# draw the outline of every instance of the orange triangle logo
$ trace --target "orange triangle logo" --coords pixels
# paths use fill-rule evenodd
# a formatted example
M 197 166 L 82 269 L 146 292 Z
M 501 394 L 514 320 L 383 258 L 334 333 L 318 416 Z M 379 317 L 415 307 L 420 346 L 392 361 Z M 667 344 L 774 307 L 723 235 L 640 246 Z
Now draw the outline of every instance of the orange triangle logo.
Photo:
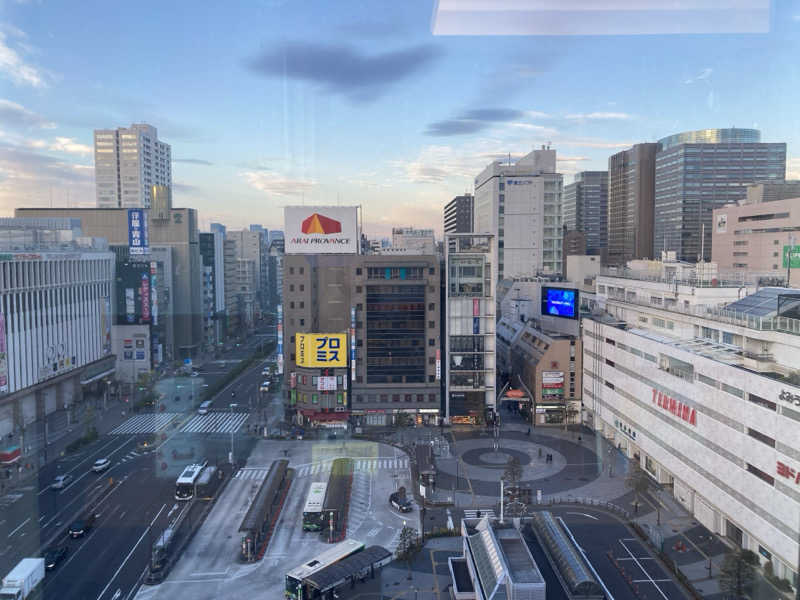
M 316 213 L 302 221 L 301 230 L 303 234 L 326 234 L 341 233 L 341 223 L 335 220 Z

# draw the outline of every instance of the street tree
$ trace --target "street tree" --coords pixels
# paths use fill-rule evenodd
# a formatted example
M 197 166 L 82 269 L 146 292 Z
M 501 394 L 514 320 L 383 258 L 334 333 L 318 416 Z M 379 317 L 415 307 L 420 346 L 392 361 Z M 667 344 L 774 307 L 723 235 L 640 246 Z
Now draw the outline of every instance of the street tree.
M 505 482 L 510 486 L 516 486 L 522 478 L 522 468 L 519 459 L 513 456 L 508 459 L 505 470 L 502 477 Z
M 742 598 L 751 588 L 755 580 L 756 572 L 755 568 L 759 561 L 758 557 L 753 551 L 740 549 L 727 554 L 724 559 L 720 571 L 720 587 L 723 592 L 732 595 L 736 598 Z
M 422 547 L 419 534 L 414 528 L 405 525 L 400 533 L 398 546 L 396 552 L 396 556 L 398 560 L 402 560 L 407 562 L 410 577 L 411 564 L 415 556 L 421 551 Z
M 651 485 L 651 477 L 638 465 L 634 465 L 633 467 L 628 473 L 626 477 L 626 484 L 635 494 L 635 501 L 638 508 L 640 501 L 640 496 L 648 491 Z

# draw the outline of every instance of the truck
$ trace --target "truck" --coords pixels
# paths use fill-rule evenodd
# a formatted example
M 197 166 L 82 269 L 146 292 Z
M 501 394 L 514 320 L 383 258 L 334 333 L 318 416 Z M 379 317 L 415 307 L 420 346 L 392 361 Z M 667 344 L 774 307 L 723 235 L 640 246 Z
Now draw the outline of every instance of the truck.
M 45 574 L 45 562 L 44 558 L 23 558 L 3 579 L 3 585 L 0 591 L 0 600 L 24 600 L 31 597 L 37 589 L 44 578 Z

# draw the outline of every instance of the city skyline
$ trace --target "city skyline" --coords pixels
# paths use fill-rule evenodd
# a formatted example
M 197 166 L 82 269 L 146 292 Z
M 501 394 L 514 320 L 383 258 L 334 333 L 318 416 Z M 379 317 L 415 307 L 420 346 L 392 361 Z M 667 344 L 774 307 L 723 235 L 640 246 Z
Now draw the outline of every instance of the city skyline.
M 283 206 L 294 204 L 362 204 L 366 232 L 386 236 L 397 223 L 433 228 L 441 236 L 441 209 L 454 196 L 472 190 L 472 179 L 493 159 L 518 158 L 547 141 L 558 151 L 558 170 L 569 184 L 577 171 L 606 170 L 608 157 L 637 143 L 653 141 L 681 131 L 734 125 L 761 129 L 763 142 L 787 142 L 787 178 L 800 178 L 800 130 L 790 114 L 800 20 L 787 2 L 774 4 L 769 33 L 653 36 L 436 36 L 431 33 L 432 2 L 364 10 L 352 2 L 332 11 L 322 3 L 313 11 L 274 1 L 257 8 L 234 6 L 211 16 L 162 7 L 147 36 L 117 35 L 136 19 L 133 7 L 8 5 L 3 10 L 0 117 L 0 215 L 10 215 L 15 207 L 92 206 L 94 202 L 93 130 L 148 122 L 173 149 L 174 204 L 197 208 L 204 230 L 212 220 L 242 229 L 255 220 L 272 229 L 280 226 Z M 87 22 L 106 23 L 85 35 L 74 35 Z M 769 108 L 763 104 L 764 72 L 770 92 Z

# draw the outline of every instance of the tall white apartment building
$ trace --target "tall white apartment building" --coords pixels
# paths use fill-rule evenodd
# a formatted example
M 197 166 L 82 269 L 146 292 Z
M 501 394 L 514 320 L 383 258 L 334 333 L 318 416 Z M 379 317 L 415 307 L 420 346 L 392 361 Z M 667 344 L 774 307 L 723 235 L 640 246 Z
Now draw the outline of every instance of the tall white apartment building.
M 604 435 L 662 485 L 706 528 L 757 554 L 763 563 L 771 562 L 774 573 L 797 584 L 798 541 L 800 534 L 800 439 L 796 432 L 800 414 L 800 317 L 797 290 L 788 288 L 764 288 L 748 296 L 746 287 L 700 278 L 666 280 L 630 271 L 623 276 L 597 276 L 597 300 L 607 313 L 582 319 L 584 423 Z
M 543 146 L 511 164 L 497 161 L 487 166 L 475 179 L 474 208 L 474 232 L 479 233 L 490 233 L 495 236 L 494 253 L 491 264 L 497 265 L 497 280 L 530 277 L 543 274 L 557 274 L 562 272 L 562 202 L 563 176 L 556 172 L 556 150 Z
M 150 208 L 152 198 L 152 185 L 172 186 L 171 159 L 171 145 L 158 140 L 156 128 L 146 124 L 133 124 L 127 128 L 94 130 L 94 148 L 97 208 Z

